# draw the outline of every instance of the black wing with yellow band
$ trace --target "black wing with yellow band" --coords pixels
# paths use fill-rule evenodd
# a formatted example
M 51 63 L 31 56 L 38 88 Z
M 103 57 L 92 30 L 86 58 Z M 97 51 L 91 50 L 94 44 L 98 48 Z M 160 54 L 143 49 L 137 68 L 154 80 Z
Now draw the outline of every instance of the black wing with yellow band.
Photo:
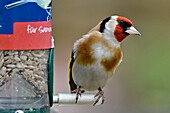
M 71 57 L 69 65 L 69 78 L 68 76 L 69 80 L 69 83 L 71 92 L 77 89 L 77 85 L 75 83 L 73 79 L 72 72 L 73 65 L 75 60 L 74 57 L 74 52 L 72 50 Z

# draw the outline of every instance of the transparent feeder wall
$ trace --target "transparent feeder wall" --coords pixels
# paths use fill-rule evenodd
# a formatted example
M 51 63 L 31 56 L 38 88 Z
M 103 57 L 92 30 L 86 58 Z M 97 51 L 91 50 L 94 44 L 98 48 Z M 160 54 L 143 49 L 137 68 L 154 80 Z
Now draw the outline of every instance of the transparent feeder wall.
M 52 39 L 52 34 L 51 21 L 52 17 L 51 12 L 51 0 L 25 0 L 27 1 L 21 0 L 2 0 L 0 3 L 0 64 L 0 113 L 14 113 L 18 110 L 22 110 L 26 113 L 49 113 L 50 106 L 52 106 L 53 94 L 53 53 L 54 51 Z

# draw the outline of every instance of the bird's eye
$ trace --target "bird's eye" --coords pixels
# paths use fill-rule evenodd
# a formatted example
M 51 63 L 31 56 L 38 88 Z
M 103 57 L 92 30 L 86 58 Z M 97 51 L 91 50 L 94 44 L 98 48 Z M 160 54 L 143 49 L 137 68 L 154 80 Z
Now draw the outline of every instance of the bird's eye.
M 124 25 L 124 21 L 123 20 L 119 20 L 118 23 L 123 26 Z

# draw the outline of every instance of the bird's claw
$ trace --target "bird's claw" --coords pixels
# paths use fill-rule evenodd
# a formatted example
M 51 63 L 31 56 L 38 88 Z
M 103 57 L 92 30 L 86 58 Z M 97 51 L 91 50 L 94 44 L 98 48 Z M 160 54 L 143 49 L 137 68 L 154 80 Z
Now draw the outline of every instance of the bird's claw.
M 94 106 L 98 103 L 101 98 L 102 98 L 102 103 L 100 104 L 103 104 L 105 100 L 104 99 L 104 92 L 102 90 L 98 90 L 100 91 L 93 97 L 97 97 L 97 98 L 94 104 L 92 105 Z
M 70 93 L 76 93 L 76 98 L 75 105 L 78 101 L 79 95 L 81 98 L 81 95 L 83 91 L 82 92 L 81 88 L 78 88 L 74 90 Z

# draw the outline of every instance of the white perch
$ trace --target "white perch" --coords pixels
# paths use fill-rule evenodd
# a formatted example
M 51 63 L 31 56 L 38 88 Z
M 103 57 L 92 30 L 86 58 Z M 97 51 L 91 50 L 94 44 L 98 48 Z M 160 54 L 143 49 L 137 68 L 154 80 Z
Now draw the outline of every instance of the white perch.
M 76 94 L 62 93 L 58 93 L 58 94 L 53 96 L 53 103 L 58 105 L 86 105 L 84 104 L 89 105 L 93 105 L 95 102 L 97 98 L 93 96 L 95 96 L 95 94 L 87 94 L 85 93 L 81 95 L 81 97 L 79 96 L 78 102 L 75 104 L 76 98 Z M 99 102 L 95 105 L 100 105 L 101 101 L 100 99 Z

